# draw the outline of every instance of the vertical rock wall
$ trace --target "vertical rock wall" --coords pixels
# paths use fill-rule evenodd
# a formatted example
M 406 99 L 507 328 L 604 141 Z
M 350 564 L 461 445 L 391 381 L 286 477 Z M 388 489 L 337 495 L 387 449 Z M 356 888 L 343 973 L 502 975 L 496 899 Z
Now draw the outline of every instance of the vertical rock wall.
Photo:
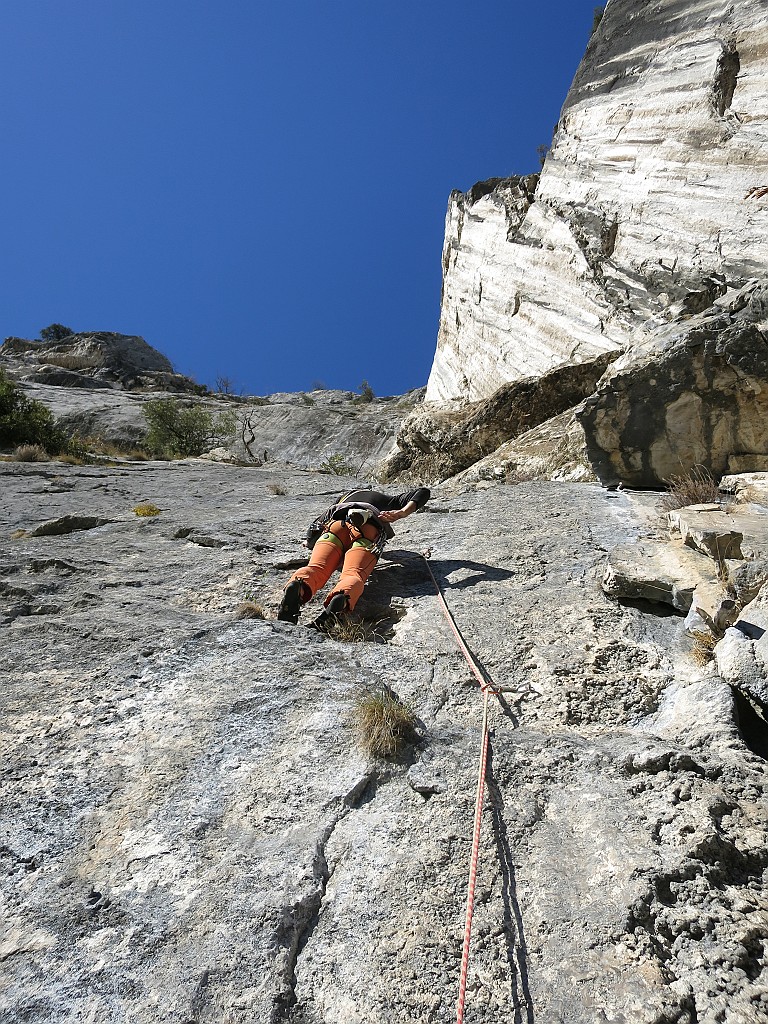
M 633 331 L 649 317 L 703 309 L 721 292 L 762 274 L 768 262 L 768 200 L 748 193 L 768 181 L 768 4 L 765 0 L 656 0 L 610 0 L 565 102 L 553 145 L 540 178 L 495 179 L 450 197 L 443 257 L 443 294 L 437 350 L 427 390 L 427 401 L 484 399 L 503 383 L 627 344 Z

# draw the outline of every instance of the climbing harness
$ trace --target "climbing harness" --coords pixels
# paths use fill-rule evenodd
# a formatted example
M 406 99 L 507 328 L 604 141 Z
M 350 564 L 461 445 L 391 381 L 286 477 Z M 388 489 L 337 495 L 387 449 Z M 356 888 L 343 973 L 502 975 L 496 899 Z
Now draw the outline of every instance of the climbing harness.
M 511 689 L 507 687 L 496 687 L 481 669 L 467 646 L 451 613 L 429 563 L 431 548 L 421 554 L 437 593 L 443 613 L 450 626 L 458 645 L 478 682 L 483 696 L 483 716 L 481 734 L 481 744 L 475 805 L 473 833 L 467 895 L 466 912 L 457 1007 L 457 1024 L 463 1024 L 469 961 L 470 944 L 475 895 L 476 881 L 488 755 L 489 737 L 488 715 L 490 695 L 500 696 L 501 692 Z

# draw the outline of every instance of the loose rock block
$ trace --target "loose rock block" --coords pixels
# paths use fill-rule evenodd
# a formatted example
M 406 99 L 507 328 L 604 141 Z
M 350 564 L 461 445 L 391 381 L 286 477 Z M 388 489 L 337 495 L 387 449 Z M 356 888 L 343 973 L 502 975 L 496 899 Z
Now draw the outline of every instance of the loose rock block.
M 609 563 L 602 580 L 602 588 L 609 596 L 633 599 L 643 599 L 672 605 L 676 610 L 685 613 L 690 609 L 695 589 L 702 584 L 715 582 L 712 564 L 706 557 L 682 545 L 644 541 L 636 544 L 621 545 L 609 553 Z
M 672 510 L 669 514 L 669 521 L 673 530 L 679 533 L 685 544 L 709 556 L 719 563 L 726 559 L 742 557 L 741 544 L 744 534 L 736 527 L 734 519 L 719 506 L 714 504 L 688 506 L 681 509 Z

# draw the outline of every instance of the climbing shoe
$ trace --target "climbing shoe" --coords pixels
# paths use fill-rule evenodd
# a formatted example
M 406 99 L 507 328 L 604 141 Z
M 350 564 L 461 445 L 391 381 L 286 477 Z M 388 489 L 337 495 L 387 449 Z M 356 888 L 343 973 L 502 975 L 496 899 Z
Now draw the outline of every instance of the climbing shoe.
M 290 582 L 283 592 L 283 596 L 280 603 L 277 616 L 278 620 L 290 622 L 294 624 L 298 623 L 301 604 L 302 590 L 302 585 L 301 581 L 297 579 Z
M 338 618 L 342 614 L 348 610 L 349 604 L 349 599 L 347 594 L 343 592 L 339 592 L 332 597 L 326 607 L 314 621 L 310 624 L 312 628 L 323 630 L 332 625 Z
M 349 604 L 349 599 L 347 594 L 343 592 L 339 592 L 332 597 L 327 606 L 326 610 L 330 615 L 337 616 L 347 611 Z

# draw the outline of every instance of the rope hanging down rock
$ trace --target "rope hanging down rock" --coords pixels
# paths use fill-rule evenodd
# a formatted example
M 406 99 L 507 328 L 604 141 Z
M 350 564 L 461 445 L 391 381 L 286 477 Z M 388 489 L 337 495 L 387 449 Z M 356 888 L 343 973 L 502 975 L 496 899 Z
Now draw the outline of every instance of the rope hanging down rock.
M 492 682 L 478 665 L 460 633 L 429 563 L 431 548 L 420 554 L 426 565 L 439 599 L 444 614 L 450 626 L 461 651 L 479 683 L 483 698 L 483 715 L 481 735 L 481 745 L 475 806 L 473 834 L 467 895 L 466 912 L 457 1008 L 457 1024 L 463 1024 L 464 1016 L 472 923 L 474 904 L 487 764 L 489 740 L 488 715 L 489 697 L 491 693 L 499 697 L 500 689 L 492 686 Z

